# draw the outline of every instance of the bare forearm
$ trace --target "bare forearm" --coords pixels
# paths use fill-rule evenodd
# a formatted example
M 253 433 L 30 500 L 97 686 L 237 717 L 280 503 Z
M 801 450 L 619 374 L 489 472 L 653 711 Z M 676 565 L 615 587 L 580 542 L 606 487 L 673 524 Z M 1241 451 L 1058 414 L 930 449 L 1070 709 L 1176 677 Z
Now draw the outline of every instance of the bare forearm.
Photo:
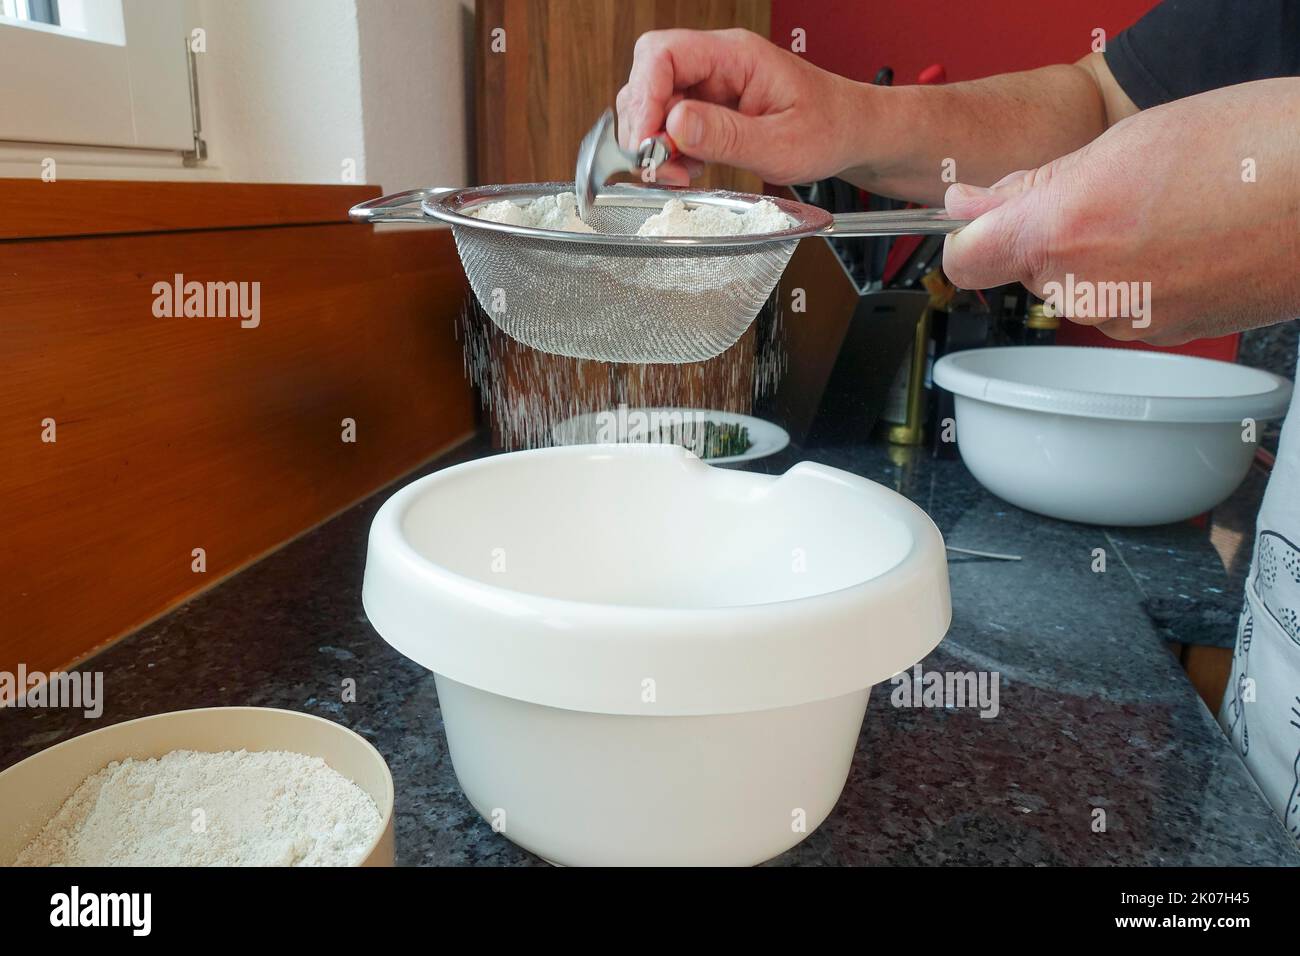
M 907 86 L 888 88 L 856 83 L 846 89 L 841 120 L 847 165 L 840 176 L 877 194 L 941 205 L 946 187 L 955 180 L 974 185 L 990 185 L 1011 171 L 1038 167 L 1093 140 L 1108 128 L 1107 106 L 1097 75 L 1086 63 L 1062 65 L 941 86 Z

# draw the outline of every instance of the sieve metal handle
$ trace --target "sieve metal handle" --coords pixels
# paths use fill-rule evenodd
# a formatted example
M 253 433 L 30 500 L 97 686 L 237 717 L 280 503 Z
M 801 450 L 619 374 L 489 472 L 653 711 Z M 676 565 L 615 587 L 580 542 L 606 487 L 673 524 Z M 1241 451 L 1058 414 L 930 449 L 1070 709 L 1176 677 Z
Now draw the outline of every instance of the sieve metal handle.
M 397 193 L 364 202 L 356 205 L 349 210 L 349 216 L 353 221 L 374 223 L 383 222 L 428 222 L 435 221 L 425 215 L 421 205 L 424 200 L 449 192 L 454 191 L 454 187 L 426 187 Z
M 910 235 L 931 235 L 952 233 L 969 224 L 973 220 L 950 218 L 942 207 L 907 210 L 845 213 L 833 215 L 831 224 L 819 233 L 824 236 L 851 237 Z

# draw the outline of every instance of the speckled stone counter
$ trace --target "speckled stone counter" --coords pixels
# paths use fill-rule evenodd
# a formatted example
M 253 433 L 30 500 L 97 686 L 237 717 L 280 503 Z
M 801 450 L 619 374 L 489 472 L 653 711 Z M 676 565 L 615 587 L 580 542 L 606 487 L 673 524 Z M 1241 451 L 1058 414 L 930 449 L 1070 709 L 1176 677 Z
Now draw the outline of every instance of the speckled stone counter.
M 940 864 L 1300 864 L 1298 853 L 1163 641 L 1229 643 L 1249 549 L 1261 479 L 1249 480 L 1212 528 L 1100 529 L 1047 520 L 1006 505 L 982 490 L 961 464 L 869 446 L 844 449 L 790 450 L 757 466 L 777 473 L 802 458 L 848 469 L 900 490 L 930 512 L 951 546 L 1018 555 L 1020 562 L 950 556 L 954 619 L 947 638 L 921 666 L 938 671 L 995 671 L 1001 675 L 998 715 L 985 720 L 976 709 L 892 707 L 890 683 L 874 689 L 852 770 L 836 811 L 804 843 L 772 862 L 777 865 Z M 173 709 L 223 705 L 262 705 L 302 710 L 345 723 L 372 741 L 389 761 L 397 788 L 397 859 L 404 864 L 545 865 L 492 831 L 462 797 L 447 753 L 432 675 L 390 649 L 370 628 L 360 603 L 368 524 L 389 488 L 107 650 L 84 665 L 105 672 L 106 713 L 96 722 L 69 711 L 0 710 L 0 768 L 70 736 L 126 719 Z M 356 680 L 357 702 L 340 704 L 342 681 Z M 426 470 L 484 452 L 469 445 Z M 1106 572 L 1093 571 L 1095 548 L 1106 550 Z M 1105 810 L 1105 832 L 1093 832 L 1098 809 Z

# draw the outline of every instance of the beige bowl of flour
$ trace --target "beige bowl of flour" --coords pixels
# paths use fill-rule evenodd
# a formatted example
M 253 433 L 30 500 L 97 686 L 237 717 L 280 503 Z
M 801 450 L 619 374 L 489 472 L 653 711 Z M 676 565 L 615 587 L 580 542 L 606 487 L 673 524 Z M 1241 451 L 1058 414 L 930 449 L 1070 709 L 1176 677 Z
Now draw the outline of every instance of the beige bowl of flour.
M 383 824 L 359 866 L 392 866 L 394 860 L 393 781 L 385 760 L 369 742 L 348 728 L 315 716 L 287 710 L 252 707 L 223 707 L 172 712 L 123 722 L 68 740 L 31 756 L 0 773 L 0 864 L 10 864 L 85 779 L 111 762 L 128 758 L 157 758 L 175 750 L 210 752 L 235 751 L 287 751 L 321 758 L 335 771 L 354 782 L 374 800 Z

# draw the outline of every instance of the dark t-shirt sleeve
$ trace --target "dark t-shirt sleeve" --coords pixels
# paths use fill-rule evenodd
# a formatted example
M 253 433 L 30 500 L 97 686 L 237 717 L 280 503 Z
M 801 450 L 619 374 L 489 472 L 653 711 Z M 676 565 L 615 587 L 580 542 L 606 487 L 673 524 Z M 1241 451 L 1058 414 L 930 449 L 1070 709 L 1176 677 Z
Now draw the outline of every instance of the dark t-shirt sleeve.
M 1218 88 L 1260 79 L 1300 75 L 1300 0 L 1165 0 L 1106 45 L 1105 59 L 1118 84 L 1140 109 Z

